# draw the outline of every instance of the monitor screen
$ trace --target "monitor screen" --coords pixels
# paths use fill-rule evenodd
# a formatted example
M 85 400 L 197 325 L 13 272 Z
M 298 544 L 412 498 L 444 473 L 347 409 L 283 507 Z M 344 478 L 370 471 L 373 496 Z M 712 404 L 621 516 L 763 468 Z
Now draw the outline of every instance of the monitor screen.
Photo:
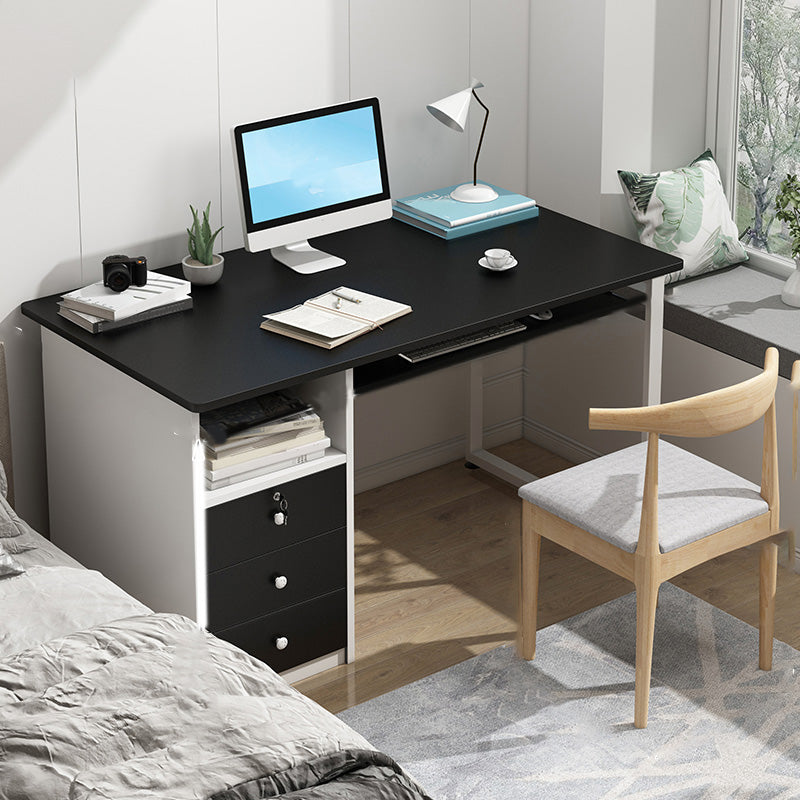
M 275 248 L 317 236 L 390 216 L 391 205 L 378 101 L 372 98 L 238 126 L 234 130 L 244 223 L 249 250 Z

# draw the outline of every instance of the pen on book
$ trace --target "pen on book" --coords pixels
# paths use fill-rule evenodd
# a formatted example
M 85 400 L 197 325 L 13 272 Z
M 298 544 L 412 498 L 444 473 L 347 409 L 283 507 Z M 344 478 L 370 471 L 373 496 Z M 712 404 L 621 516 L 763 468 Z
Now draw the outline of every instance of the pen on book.
M 355 303 L 360 303 L 361 301 L 360 299 L 347 294 L 342 292 L 338 290 L 333 290 L 331 293 L 335 296 L 342 299 Z

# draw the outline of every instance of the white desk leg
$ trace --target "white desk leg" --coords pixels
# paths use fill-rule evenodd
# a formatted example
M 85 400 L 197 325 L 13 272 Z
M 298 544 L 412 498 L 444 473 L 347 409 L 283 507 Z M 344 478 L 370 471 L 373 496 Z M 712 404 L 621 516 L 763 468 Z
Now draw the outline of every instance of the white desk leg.
M 468 404 L 468 426 L 466 448 L 466 457 L 467 461 L 517 488 L 535 479 L 536 476 L 485 450 L 483 446 L 483 363 L 481 358 L 470 362 Z
M 663 340 L 664 296 L 664 276 L 649 281 L 647 289 L 647 296 L 645 316 L 646 328 L 645 335 L 643 405 L 655 405 L 661 403 L 661 383 Z

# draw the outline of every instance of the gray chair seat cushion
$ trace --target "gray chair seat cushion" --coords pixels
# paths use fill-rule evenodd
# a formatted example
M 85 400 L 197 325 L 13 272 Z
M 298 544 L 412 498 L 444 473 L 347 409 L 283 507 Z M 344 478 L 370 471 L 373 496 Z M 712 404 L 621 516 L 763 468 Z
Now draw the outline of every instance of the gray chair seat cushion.
M 526 484 L 520 488 L 519 495 L 525 500 L 629 552 L 635 551 L 639 535 L 647 444 L 644 442 Z M 666 552 L 767 512 L 768 506 L 757 485 L 676 446 L 662 440 L 659 444 L 659 541 L 661 552 Z

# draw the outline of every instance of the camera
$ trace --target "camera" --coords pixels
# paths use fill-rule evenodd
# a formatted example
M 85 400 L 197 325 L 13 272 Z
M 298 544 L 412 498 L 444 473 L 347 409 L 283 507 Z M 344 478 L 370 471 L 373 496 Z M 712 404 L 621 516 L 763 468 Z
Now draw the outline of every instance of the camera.
M 103 284 L 115 292 L 121 292 L 127 289 L 132 285 L 143 286 L 147 284 L 147 264 L 145 256 L 131 257 L 126 255 L 116 254 L 103 259 Z

